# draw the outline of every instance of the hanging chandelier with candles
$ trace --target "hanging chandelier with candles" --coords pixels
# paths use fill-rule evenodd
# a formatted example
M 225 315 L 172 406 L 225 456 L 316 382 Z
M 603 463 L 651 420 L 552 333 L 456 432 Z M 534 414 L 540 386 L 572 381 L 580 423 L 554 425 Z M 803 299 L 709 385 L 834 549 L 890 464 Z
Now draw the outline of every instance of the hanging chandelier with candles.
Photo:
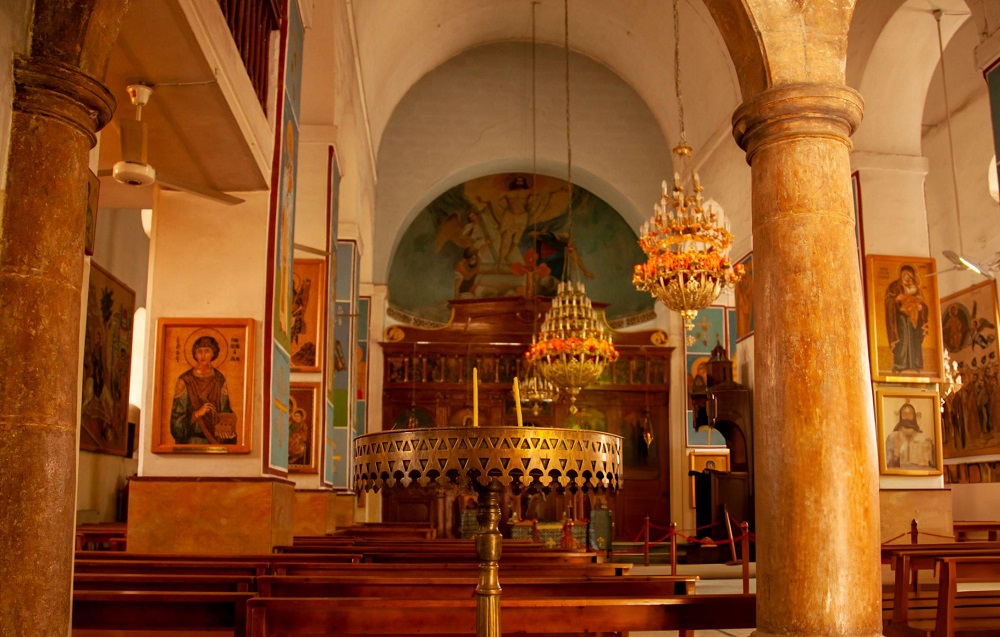
M 743 265 L 732 265 L 728 254 L 733 240 L 728 225 L 722 218 L 722 209 L 713 201 L 707 200 L 693 161 L 693 150 L 686 142 L 680 75 L 678 1 L 673 1 L 675 77 L 680 125 L 680 143 L 673 150 L 674 182 L 671 190 L 663 181 L 660 202 L 654 206 L 654 214 L 641 228 L 639 245 L 647 256 L 647 262 L 634 266 L 633 283 L 639 291 L 647 291 L 670 309 L 681 314 L 686 332 L 692 332 L 697 312 L 713 303 L 723 290 L 733 288 L 743 274 Z M 692 333 L 686 338 L 689 345 L 695 341 Z
M 618 355 L 604 321 L 594 309 L 581 280 L 573 281 L 572 270 L 577 257 L 572 237 L 572 192 L 567 203 L 568 240 L 563 278 L 558 287 L 550 309 L 543 320 L 538 338 L 526 354 L 526 358 L 550 381 L 570 398 L 570 414 L 577 413 L 576 399 L 582 389 L 597 382 L 606 365 L 617 359 Z M 568 0 L 564 0 L 567 157 L 567 182 L 572 189 L 572 157 L 570 125 L 569 41 Z

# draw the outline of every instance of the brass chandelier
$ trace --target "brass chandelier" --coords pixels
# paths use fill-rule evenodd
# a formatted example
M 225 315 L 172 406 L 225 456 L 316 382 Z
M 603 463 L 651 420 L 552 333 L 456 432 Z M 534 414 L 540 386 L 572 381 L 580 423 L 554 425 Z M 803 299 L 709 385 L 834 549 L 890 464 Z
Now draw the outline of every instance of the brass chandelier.
M 728 255 L 733 239 L 728 226 L 721 218 L 722 209 L 702 195 L 704 190 L 694 166 L 693 150 L 686 142 L 680 78 L 678 1 L 673 1 L 675 77 L 680 125 L 680 143 L 673 150 L 674 181 L 672 189 L 668 190 L 667 181 L 663 182 L 660 202 L 654 206 L 654 215 L 642 226 L 639 245 L 647 256 L 647 262 L 634 266 L 633 283 L 638 290 L 648 292 L 669 308 L 681 314 L 689 345 L 693 344 L 694 319 L 698 311 L 712 304 L 723 290 L 733 288 L 743 274 L 743 265 L 733 266 Z
M 577 258 L 572 240 L 572 191 L 567 206 L 569 239 L 566 248 L 566 264 L 556 294 L 541 326 L 539 337 L 526 354 L 526 358 L 550 381 L 570 397 L 570 414 L 577 413 L 576 399 L 582 389 L 595 383 L 600 377 L 606 365 L 617 359 L 618 355 L 603 319 L 594 309 L 581 281 L 573 281 L 570 273 Z M 567 156 L 567 182 L 572 190 L 572 157 L 570 127 L 570 106 L 568 0 L 564 0 Z

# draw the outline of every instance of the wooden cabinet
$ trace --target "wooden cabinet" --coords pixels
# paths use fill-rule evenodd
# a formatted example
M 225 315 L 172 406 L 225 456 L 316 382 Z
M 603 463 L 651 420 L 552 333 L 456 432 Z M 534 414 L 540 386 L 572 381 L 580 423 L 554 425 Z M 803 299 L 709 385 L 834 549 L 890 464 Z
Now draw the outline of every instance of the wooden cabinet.
M 383 429 L 414 427 L 466 427 L 472 420 L 471 375 L 474 366 L 479 372 L 479 423 L 516 426 L 512 383 L 515 375 L 523 379 L 526 367 L 525 353 L 531 340 L 535 307 L 523 298 L 452 301 L 453 319 L 446 327 L 437 330 L 395 325 L 387 329 L 384 343 Z M 655 524 L 666 525 L 669 521 L 668 391 L 672 348 L 666 347 L 666 334 L 661 331 L 614 332 L 614 341 L 622 356 L 607 368 L 597 386 L 585 389 L 578 398 L 579 413 L 570 415 L 567 401 L 542 406 L 535 414 L 525 407 L 523 414 L 525 425 L 595 429 L 623 435 L 623 490 L 606 502 L 615 513 L 616 539 L 633 539 L 641 528 L 646 514 Z M 387 521 L 409 521 L 425 515 L 430 522 L 450 521 L 450 527 L 438 530 L 450 534 L 456 534 L 455 495 L 417 496 L 389 493 L 384 500 L 383 518 Z M 547 495 L 544 506 L 535 508 L 546 519 L 559 520 L 565 512 L 581 518 L 605 496 L 588 496 L 582 506 L 578 499 Z M 547 308 L 547 300 L 539 299 L 536 309 L 541 315 Z M 507 503 L 505 516 L 517 505 Z M 445 498 L 435 504 L 429 500 L 434 497 Z

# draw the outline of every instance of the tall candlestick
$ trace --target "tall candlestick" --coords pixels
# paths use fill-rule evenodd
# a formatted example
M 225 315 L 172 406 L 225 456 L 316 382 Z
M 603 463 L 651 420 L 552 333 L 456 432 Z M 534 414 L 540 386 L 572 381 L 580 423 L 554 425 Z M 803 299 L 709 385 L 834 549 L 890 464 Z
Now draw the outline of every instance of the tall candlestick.
M 473 369 L 472 381 L 473 387 L 473 427 L 478 427 L 478 372 L 476 366 Z
M 518 379 L 515 375 L 513 383 L 513 388 L 515 401 L 515 405 L 517 421 L 517 426 L 523 426 L 521 403 L 519 391 L 519 386 Z

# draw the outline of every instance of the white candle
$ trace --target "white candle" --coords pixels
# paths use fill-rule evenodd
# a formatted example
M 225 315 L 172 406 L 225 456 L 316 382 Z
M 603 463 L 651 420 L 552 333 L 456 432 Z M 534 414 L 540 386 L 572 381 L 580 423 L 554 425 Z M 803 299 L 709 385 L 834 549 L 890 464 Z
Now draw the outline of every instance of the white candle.
M 513 383 L 513 388 L 515 400 L 515 405 L 517 421 L 517 426 L 521 427 L 523 424 L 521 407 L 521 403 L 519 391 L 519 386 L 518 379 L 515 375 Z
M 478 427 L 478 371 L 474 366 L 472 379 L 473 387 L 473 427 Z

